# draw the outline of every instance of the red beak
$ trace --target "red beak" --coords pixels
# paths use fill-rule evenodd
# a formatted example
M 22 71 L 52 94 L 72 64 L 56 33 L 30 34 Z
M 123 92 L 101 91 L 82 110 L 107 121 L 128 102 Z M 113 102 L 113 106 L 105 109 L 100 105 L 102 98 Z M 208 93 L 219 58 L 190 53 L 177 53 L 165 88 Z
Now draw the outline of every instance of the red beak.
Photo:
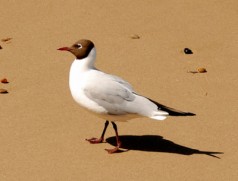
M 68 47 L 63 47 L 56 50 L 65 51 L 70 51 L 72 49 Z

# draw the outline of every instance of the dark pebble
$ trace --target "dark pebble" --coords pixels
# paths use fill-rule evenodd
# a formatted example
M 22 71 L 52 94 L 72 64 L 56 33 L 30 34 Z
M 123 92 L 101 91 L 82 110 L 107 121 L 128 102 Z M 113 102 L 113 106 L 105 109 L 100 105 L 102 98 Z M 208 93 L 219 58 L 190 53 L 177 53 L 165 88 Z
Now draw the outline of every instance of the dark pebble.
M 192 50 L 188 48 L 185 48 L 184 51 L 185 54 L 193 54 Z

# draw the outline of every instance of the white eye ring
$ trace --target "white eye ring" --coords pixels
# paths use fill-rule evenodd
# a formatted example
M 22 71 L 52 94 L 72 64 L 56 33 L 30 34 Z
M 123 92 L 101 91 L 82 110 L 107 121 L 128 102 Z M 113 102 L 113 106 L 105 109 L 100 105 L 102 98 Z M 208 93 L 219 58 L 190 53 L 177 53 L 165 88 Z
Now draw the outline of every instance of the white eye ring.
M 82 48 L 82 45 L 81 44 L 77 44 L 77 48 L 80 49 Z

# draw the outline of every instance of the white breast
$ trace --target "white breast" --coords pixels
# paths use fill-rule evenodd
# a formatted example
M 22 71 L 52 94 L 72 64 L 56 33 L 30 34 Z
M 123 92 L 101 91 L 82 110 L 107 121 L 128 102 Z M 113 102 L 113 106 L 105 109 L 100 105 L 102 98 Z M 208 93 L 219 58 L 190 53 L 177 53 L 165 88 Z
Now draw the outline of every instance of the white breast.
M 85 95 L 84 88 L 86 84 L 88 78 L 92 76 L 91 74 L 93 73 L 93 69 L 89 69 L 85 70 L 84 69 L 82 62 L 84 60 L 75 60 L 72 64 L 71 66 L 69 78 L 69 85 L 72 96 L 75 101 L 83 107 L 88 109 L 96 113 L 101 114 L 106 114 L 106 110 L 90 99 Z

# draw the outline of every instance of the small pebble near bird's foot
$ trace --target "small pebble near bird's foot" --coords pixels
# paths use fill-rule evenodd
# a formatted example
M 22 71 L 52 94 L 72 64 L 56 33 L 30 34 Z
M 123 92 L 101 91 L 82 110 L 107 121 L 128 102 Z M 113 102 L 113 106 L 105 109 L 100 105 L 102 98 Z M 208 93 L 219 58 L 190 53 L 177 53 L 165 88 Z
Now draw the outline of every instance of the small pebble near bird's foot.
M 188 48 L 185 48 L 184 51 L 185 54 L 193 54 L 192 50 Z

